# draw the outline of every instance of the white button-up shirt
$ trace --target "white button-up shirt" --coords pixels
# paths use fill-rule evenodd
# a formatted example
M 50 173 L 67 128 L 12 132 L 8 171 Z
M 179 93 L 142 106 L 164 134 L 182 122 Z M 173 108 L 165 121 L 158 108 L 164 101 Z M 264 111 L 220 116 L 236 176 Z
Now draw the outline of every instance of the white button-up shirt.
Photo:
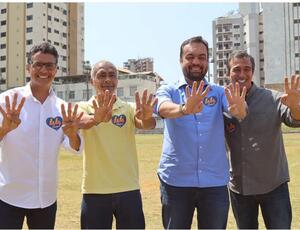
M 52 90 L 43 104 L 33 97 L 29 83 L 25 86 L 12 89 L 0 94 L 0 104 L 5 111 L 5 96 L 8 95 L 12 104 L 14 92 L 18 93 L 18 105 L 23 95 L 26 99 L 20 114 L 21 123 L 18 127 L 7 134 L 1 141 L 0 164 L 0 199 L 5 202 L 14 206 L 25 208 L 42 208 L 47 207 L 54 203 L 57 199 L 58 155 L 61 143 L 63 143 L 65 148 L 72 150 L 69 143 L 69 139 L 65 136 L 61 127 L 62 123 L 61 104 L 66 102 L 58 98 Z M 72 151 L 78 154 L 82 149 L 82 138 L 81 140 L 81 146 L 79 151 Z M 2 123 L 3 116 L 0 112 L 0 126 Z

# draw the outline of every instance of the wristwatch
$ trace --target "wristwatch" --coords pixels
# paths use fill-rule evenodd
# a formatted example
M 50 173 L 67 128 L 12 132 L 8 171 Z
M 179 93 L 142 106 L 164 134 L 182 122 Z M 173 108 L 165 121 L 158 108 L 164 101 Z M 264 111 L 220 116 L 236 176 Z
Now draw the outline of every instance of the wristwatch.
M 179 107 L 179 112 L 183 115 L 188 115 L 184 112 L 183 108 L 185 107 L 185 104 L 180 104 Z

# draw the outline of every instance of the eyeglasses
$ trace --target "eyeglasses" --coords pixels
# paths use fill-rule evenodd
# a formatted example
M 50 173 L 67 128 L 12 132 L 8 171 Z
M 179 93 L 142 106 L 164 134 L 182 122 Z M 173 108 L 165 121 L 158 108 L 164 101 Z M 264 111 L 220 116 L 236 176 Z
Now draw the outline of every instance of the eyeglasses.
M 56 63 L 47 63 L 35 62 L 30 65 L 36 70 L 40 70 L 44 67 L 42 66 L 45 66 L 46 70 L 51 71 L 55 69 L 56 69 Z

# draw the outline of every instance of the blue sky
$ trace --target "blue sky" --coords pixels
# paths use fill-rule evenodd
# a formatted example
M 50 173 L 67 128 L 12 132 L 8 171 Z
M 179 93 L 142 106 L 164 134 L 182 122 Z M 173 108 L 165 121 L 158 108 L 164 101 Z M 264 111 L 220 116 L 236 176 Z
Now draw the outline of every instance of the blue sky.
M 159 2 L 148 3 L 144 2 L 140 3 L 135 2 L 129 3 L 116 3 L 94 2 L 85 4 L 85 60 L 89 60 L 93 64 L 98 61 L 105 59 L 112 62 L 120 68 L 127 59 L 132 59 L 151 57 L 154 59 L 154 71 L 161 75 L 168 83 L 177 81 L 182 75 L 181 69 L 179 63 L 179 48 L 183 40 L 196 35 L 202 35 L 212 46 L 212 20 L 220 16 L 224 15 L 229 11 L 238 9 L 238 3 L 210 3 L 196 2 L 186 3 L 182 2 L 166 3 L 157 3 Z

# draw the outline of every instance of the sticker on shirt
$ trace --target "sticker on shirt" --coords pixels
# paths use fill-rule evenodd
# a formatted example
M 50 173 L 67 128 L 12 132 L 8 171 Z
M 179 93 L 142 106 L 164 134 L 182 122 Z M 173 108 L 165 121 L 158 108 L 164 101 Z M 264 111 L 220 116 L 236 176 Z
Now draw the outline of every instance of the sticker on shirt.
M 215 96 L 211 96 L 209 97 L 205 97 L 203 101 L 204 104 L 208 106 L 214 106 L 217 102 L 217 98 Z
M 119 115 L 113 115 L 112 118 L 112 123 L 117 126 L 121 128 L 122 127 L 125 125 L 126 121 L 126 116 L 123 114 Z
M 236 128 L 235 124 L 231 123 L 230 123 L 226 125 L 226 130 L 230 133 L 234 132 L 236 129 Z
M 46 122 L 49 127 L 55 130 L 58 130 L 62 125 L 62 117 L 58 116 L 56 117 L 50 117 L 46 119 Z

